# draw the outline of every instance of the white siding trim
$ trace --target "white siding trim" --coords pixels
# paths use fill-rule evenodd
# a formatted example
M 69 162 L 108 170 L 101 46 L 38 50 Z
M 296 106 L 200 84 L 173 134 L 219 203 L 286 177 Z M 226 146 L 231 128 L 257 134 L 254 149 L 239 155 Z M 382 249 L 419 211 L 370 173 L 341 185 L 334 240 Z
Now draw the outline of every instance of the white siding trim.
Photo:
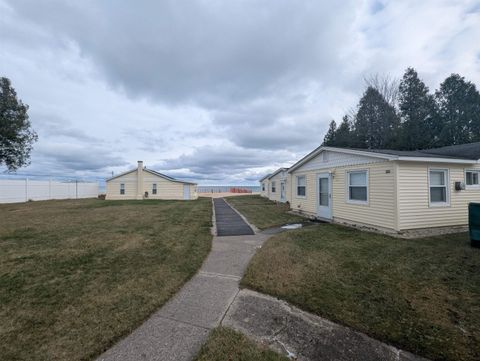
M 444 163 L 465 164 L 473 164 L 477 163 L 477 160 L 458 159 L 434 157 L 409 157 L 401 156 L 397 158 L 400 161 L 427 162 Z

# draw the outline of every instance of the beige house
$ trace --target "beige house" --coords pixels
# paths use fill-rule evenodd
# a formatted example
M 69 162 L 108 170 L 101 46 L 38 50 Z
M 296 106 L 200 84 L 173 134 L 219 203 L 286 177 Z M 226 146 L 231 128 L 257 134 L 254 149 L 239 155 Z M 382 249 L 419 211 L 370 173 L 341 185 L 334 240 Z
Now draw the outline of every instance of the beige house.
M 197 185 L 194 183 L 178 180 L 170 177 L 158 172 L 148 169 L 143 166 L 143 162 L 139 160 L 137 168 L 118 175 L 106 180 L 106 199 L 114 200 L 127 199 L 158 199 L 181 200 L 192 200 L 198 198 L 197 191 Z
M 268 185 L 269 185 L 267 197 L 273 201 L 285 203 L 289 200 L 291 187 L 287 187 L 289 186 L 291 177 L 288 173 L 288 168 L 280 168 L 268 176 Z
M 427 228 L 467 225 L 468 221 L 468 202 L 480 202 L 480 143 L 469 144 L 419 151 L 368 150 L 351 149 L 328 147 L 319 147 L 296 163 L 288 170 L 291 180 L 286 179 L 288 188 L 287 197 L 292 209 L 310 217 L 331 221 L 352 224 L 397 232 Z

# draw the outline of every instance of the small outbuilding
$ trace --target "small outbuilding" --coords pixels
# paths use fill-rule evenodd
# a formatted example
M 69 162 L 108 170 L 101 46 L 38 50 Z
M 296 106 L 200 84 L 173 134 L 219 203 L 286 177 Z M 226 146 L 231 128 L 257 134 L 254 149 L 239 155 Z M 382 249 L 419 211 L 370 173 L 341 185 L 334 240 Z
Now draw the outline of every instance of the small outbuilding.
M 106 199 L 115 200 L 138 199 L 136 200 L 147 199 L 184 200 L 193 200 L 198 198 L 197 189 L 197 184 L 176 179 L 155 171 L 145 168 L 142 161 L 138 161 L 137 168 L 115 176 L 106 180 Z

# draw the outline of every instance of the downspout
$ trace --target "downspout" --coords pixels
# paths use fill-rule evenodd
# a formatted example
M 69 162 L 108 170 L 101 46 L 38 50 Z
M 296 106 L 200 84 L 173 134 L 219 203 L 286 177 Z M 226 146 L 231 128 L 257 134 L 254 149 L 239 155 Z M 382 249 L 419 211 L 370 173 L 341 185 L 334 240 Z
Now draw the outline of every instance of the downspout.
M 395 231 L 400 232 L 400 225 L 399 198 L 399 166 L 398 161 L 394 161 L 394 172 L 395 170 L 394 179 L 394 227 Z

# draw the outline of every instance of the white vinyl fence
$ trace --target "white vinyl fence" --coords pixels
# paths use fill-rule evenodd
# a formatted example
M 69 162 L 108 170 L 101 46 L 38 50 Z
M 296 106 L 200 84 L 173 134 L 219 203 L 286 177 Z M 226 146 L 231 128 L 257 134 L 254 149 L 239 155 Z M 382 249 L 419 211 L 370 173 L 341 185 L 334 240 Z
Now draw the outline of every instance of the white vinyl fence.
M 0 203 L 7 203 L 26 202 L 30 200 L 38 201 L 38 200 L 61 199 L 91 198 L 99 196 L 99 186 L 97 182 L 66 182 L 24 179 L 20 180 L 0 179 Z

